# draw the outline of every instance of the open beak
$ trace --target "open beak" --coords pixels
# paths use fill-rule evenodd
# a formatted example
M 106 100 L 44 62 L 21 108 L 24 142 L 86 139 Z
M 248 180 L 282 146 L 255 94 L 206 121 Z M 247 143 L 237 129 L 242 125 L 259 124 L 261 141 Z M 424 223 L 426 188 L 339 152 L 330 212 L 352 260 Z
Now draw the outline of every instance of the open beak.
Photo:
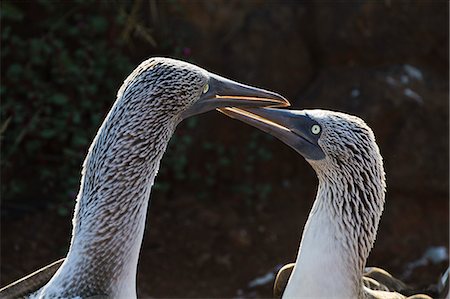
M 201 96 L 199 100 L 183 113 L 183 118 L 198 114 L 218 108 L 229 107 L 245 107 L 249 108 L 254 107 L 286 107 L 291 105 L 288 100 L 282 96 L 276 93 L 262 89 L 242 84 L 222 77 L 214 74 L 210 74 L 210 78 L 208 84 L 208 90 Z
M 246 108 L 226 107 L 217 109 L 220 112 L 232 118 L 235 118 L 261 130 L 277 138 L 295 150 L 307 159 L 314 160 L 324 159 L 325 155 L 318 143 L 319 136 L 311 133 L 311 127 L 318 123 L 309 117 L 305 111 L 280 109 L 262 108 Z

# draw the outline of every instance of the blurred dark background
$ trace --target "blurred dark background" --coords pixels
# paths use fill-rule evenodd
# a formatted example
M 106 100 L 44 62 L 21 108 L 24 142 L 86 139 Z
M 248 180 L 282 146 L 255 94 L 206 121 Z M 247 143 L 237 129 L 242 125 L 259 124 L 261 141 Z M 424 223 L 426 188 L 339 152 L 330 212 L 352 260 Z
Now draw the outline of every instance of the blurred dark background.
M 288 97 L 296 108 L 318 108 L 344 111 L 361 117 L 373 128 L 385 160 L 388 187 L 387 200 L 377 239 L 368 264 L 381 266 L 418 288 L 432 288 L 448 264 L 449 220 L 449 150 L 448 1 L 358 1 L 334 3 L 330 1 L 234 1 L 140 0 L 113 2 L 81 1 L 5 1 L 1 3 L 1 260 L 0 285 L 4 285 L 65 255 L 70 240 L 72 211 L 79 184 L 81 165 L 90 143 L 124 79 L 138 63 L 152 56 L 168 56 L 190 61 L 207 69 L 238 81 L 276 91 Z M 303 227 L 314 197 L 317 183 L 314 172 L 302 158 L 277 140 L 243 124 L 213 112 L 187 120 L 180 125 L 164 158 L 152 195 L 152 200 L 138 272 L 138 290 L 141 297 L 271 297 L 270 273 L 282 264 L 294 261 Z M 265 277 L 268 283 L 252 287 L 252 280 Z

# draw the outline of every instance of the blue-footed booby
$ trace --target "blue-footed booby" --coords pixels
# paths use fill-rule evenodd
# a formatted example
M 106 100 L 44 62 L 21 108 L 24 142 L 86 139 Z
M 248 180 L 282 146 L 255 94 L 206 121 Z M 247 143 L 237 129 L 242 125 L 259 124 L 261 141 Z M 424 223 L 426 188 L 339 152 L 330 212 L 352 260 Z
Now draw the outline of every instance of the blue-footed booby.
M 159 168 L 160 162 L 176 126 L 185 118 L 220 107 L 234 106 L 245 107 L 272 106 L 288 106 L 289 102 L 283 97 L 275 93 L 241 84 L 221 77 L 189 63 L 167 58 L 151 58 L 140 64 L 126 79 L 118 92 L 116 100 L 93 140 L 83 164 L 80 187 L 74 212 L 72 238 L 68 253 L 58 270 L 44 286 L 30 297 L 35 298 L 80 298 L 98 297 L 136 299 L 136 272 L 151 189 Z M 25 296 L 28 294 L 12 294 L 7 287 L 0 291 L 0 298 Z M 16 292 L 21 283 L 11 285 Z M 46 269 L 37 276 L 45 278 Z M 52 272 L 55 267 L 49 267 Z
M 365 264 L 374 243 L 384 204 L 386 187 L 383 161 L 372 130 L 360 118 L 342 113 L 323 110 L 292 110 L 264 108 L 241 109 L 237 108 L 224 108 L 218 110 L 231 117 L 240 120 L 276 137 L 302 155 L 315 171 L 319 181 L 317 194 L 304 229 L 297 257 L 282 297 L 291 298 L 406 298 L 402 294 L 390 291 L 371 278 L 369 282 L 363 276 Z M 425 295 L 415 295 L 414 298 L 431 298 Z

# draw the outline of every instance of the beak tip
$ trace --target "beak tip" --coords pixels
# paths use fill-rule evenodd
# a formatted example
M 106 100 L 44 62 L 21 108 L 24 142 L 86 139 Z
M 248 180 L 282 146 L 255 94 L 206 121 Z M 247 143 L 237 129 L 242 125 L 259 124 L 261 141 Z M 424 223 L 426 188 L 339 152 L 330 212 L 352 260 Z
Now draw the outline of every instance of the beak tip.
M 287 107 L 291 106 L 291 103 L 285 98 L 281 96 L 280 105 L 279 107 Z
M 288 99 L 281 95 L 277 93 L 273 92 L 268 92 L 272 95 L 268 98 L 274 102 L 274 104 L 266 107 L 276 107 L 280 108 L 283 107 L 287 107 L 291 106 L 291 104 Z

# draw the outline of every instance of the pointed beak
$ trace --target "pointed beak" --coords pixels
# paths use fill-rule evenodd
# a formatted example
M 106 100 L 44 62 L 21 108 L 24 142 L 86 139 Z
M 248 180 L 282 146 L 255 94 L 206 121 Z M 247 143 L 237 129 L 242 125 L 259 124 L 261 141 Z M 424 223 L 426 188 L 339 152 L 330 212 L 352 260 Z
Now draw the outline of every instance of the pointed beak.
M 201 96 L 199 100 L 186 111 L 182 115 L 183 119 L 188 117 L 218 108 L 229 107 L 244 107 L 248 108 L 257 107 L 286 107 L 291 105 L 288 100 L 282 96 L 276 93 L 262 89 L 242 84 L 211 73 L 208 85 L 208 90 Z
M 261 130 L 277 138 L 295 150 L 307 159 L 314 160 L 324 159 L 325 155 L 318 143 L 318 138 L 321 136 L 312 134 L 311 129 L 317 123 L 303 111 L 265 108 L 245 108 L 225 107 L 216 110 L 232 118 L 235 118 Z

